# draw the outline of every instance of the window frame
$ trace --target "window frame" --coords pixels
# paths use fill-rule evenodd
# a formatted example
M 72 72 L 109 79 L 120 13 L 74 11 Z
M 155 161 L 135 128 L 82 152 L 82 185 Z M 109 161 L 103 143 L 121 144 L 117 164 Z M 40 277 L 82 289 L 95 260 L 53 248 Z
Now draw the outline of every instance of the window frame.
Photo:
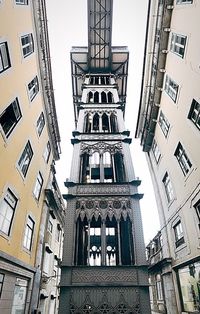
M 176 4 L 178 5 L 187 4 L 192 4 L 193 2 L 193 0 L 176 0 Z
M 11 67 L 10 54 L 9 55 L 8 42 L 6 41 L 2 41 L 4 42 L 0 42 L 0 62 L 1 66 L 0 70 L 0 74 L 4 72 Z M 2 48 L 4 46 L 4 54 L 3 56 L 3 52 Z M 5 66 L 5 61 L 8 64 L 6 65 Z
M 199 231 L 200 229 L 200 200 L 199 200 L 194 204 L 193 208 L 194 207 L 196 214 L 196 218 L 197 216 Z
M 181 143 L 179 142 L 174 153 L 174 157 L 175 156 L 182 171 L 185 177 L 188 173 L 189 173 L 191 168 L 192 168 L 192 164 L 186 153 L 186 152 Z
M 36 124 L 37 133 L 39 137 L 40 137 L 44 128 L 45 124 L 45 117 L 43 112 L 42 111 L 38 118 Z
M 2 130 L 5 137 L 8 138 L 18 123 L 22 117 L 21 109 L 20 109 L 18 97 L 16 97 L 3 111 L 0 115 L 0 126 Z M 1 120 L 4 115 L 5 118 L 6 114 L 10 119 L 8 124 L 8 120 L 5 124 L 4 122 L 4 126 L 2 125 Z M 6 124 L 8 129 L 8 127 L 9 127 L 8 131 L 7 129 L 6 131 Z M 14 118 L 16 119 L 14 122 Z M 12 112 L 10 112 L 11 111 L 12 109 Z M 12 115 L 10 114 L 12 113 Z M 13 115 L 13 117 L 11 116 Z M 12 122 L 12 126 L 11 124 Z
M 165 137 L 167 138 L 167 137 L 169 133 L 170 128 L 170 124 L 166 117 L 161 110 L 159 117 L 159 124 L 162 131 Z
M 39 82 L 37 74 L 28 84 L 27 86 L 28 90 L 29 98 L 31 102 L 32 102 L 38 93 L 39 91 Z
M 159 163 L 161 157 L 161 153 L 157 143 L 155 139 L 153 139 L 152 147 L 152 151 L 157 164 Z
M 44 181 L 43 177 L 40 171 L 39 171 L 36 179 L 34 188 L 33 192 L 34 196 L 36 198 L 37 202 L 40 198 L 41 193 Z
M 174 234 L 175 244 L 176 248 L 180 247 L 181 245 L 185 243 L 184 234 L 183 227 L 180 219 L 174 224 L 176 225 L 173 225 Z
M 11 232 L 11 229 L 15 213 L 18 201 L 18 199 L 15 195 L 11 190 L 10 188 L 7 188 L 7 190 L 4 196 L 0 202 L 0 214 L 2 208 L 1 208 L 3 203 L 6 203 L 5 215 L 0 215 L 1 218 L 1 216 L 3 217 L 3 221 L 1 223 L 0 229 L 0 233 L 1 233 L 9 237 Z M 5 228 L 4 226 L 6 218 L 9 224 L 7 232 L 3 229 Z M 7 216 L 11 216 L 10 217 L 8 220 Z M 9 208 L 10 212 L 9 214 L 8 210 Z M 13 202 L 13 206 L 12 204 Z
M 179 89 L 179 85 L 168 75 L 166 75 L 165 78 L 165 84 L 164 89 L 168 96 L 172 99 L 174 103 L 176 103 Z
M 188 119 L 190 119 L 199 131 L 200 129 L 200 103 L 193 98 L 190 108 L 189 114 L 188 115 Z
M 17 165 L 18 168 L 23 177 L 25 178 L 26 176 L 34 154 L 33 151 L 30 141 L 28 140 L 19 159 Z M 24 165 L 28 167 L 25 167 L 25 170 L 23 170 Z M 28 165 L 27 162 L 27 156 L 28 158 Z M 20 164 L 21 161 L 21 166 Z M 23 156 L 24 154 L 24 158 Z
M 45 162 L 48 163 L 50 157 L 51 151 L 51 146 L 50 141 L 48 141 L 45 148 L 43 155 Z
M 29 1 L 27 0 L 15 0 L 15 4 L 18 5 L 29 5 Z
M 23 243 L 23 247 L 27 250 L 30 251 L 32 250 L 33 242 L 34 230 L 35 226 L 35 222 L 30 215 L 28 215 L 25 228 Z M 30 222 L 32 223 L 32 227 L 30 226 Z
M 187 40 L 187 36 L 175 33 L 173 33 L 171 34 L 170 51 L 182 58 L 184 58 L 185 54 L 186 44 Z M 184 44 L 177 42 L 181 40 L 184 39 Z M 180 52 L 181 49 L 183 49 L 183 53 Z
M 168 172 L 166 172 L 162 180 L 164 186 L 165 192 L 167 199 L 168 203 L 170 204 L 174 199 L 175 198 L 173 186 L 170 178 Z
M 34 45 L 33 34 L 31 33 L 27 33 L 29 34 L 26 34 L 22 36 L 21 35 L 21 40 L 22 54 L 24 58 L 28 57 L 30 55 L 34 52 Z M 28 42 L 24 44 L 22 43 L 23 39 L 26 39 L 24 38 L 28 38 Z M 26 51 L 27 49 L 27 53 Z
M 0 273 L 0 298 L 1 298 L 3 287 L 5 275 L 4 273 Z M 2 278 L 2 279 L 1 280 L 1 278 Z

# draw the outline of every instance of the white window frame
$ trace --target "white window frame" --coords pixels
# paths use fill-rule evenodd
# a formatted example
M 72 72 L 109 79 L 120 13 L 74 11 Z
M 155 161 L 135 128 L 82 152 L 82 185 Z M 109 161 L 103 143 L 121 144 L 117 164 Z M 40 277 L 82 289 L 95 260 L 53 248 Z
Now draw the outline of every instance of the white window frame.
M 171 51 L 182 58 L 184 58 L 185 52 L 186 42 L 187 40 L 187 36 L 178 34 L 176 33 L 172 33 L 171 38 L 170 51 Z
M 33 149 L 32 149 L 30 141 L 28 140 L 20 157 L 18 163 L 18 167 L 20 171 L 24 178 L 26 177 L 31 161 L 33 157 Z
M 157 274 L 156 277 L 156 292 L 157 300 L 159 301 L 163 301 L 163 292 L 162 283 L 162 279 L 160 274 Z
M 29 5 L 28 0 L 15 0 L 16 5 L 28 5 L 28 3 Z
M 17 198 L 9 188 L 8 188 L 6 192 L 4 197 L 0 203 L 0 232 L 1 232 L 8 236 L 10 235 L 12 224 L 16 208 L 18 200 Z
M 198 102 L 194 99 L 193 98 L 190 110 L 188 117 L 194 124 L 200 131 L 200 103 Z
M 33 100 L 38 93 L 39 91 L 39 83 L 37 75 L 28 83 L 28 90 L 30 101 L 34 101 Z
M 21 119 L 22 115 L 19 104 L 18 98 L 16 97 L 5 109 L 0 115 L 0 125 L 6 138 L 8 138 L 19 121 Z M 1 121 L 6 114 L 10 119 L 10 120 L 3 124 Z M 15 118 L 15 122 L 14 120 Z M 7 127 L 6 125 L 7 123 Z
M 51 146 L 49 141 L 48 141 L 46 146 L 44 152 L 43 156 L 46 163 L 48 163 L 50 157 L 51 151 Z
M 33 237 L 35 224 L 34 220 L 30 217 L 32 216 L 28 216 L 26 225 L 24 235 L 23 245 L 25 249 L 28 249 L 26 250 L 31 251 L 33 242 Z
M 33 37 L 32 33 L 31 33 L 21 36 L 21 40 L 22 52 L 24 58 L 25 58 L 34 52 L 34 44 Z M 23 44 L 24 43 L 22 43 L 24 39 L 28 41 L 27 42 Z
M 179 85 L 167 75 L 166 74 L 165 81 L 165 85 L 164 89 L 165 91 L 172 100 L 176 103 L 179 87 Z
M 44 180 L 40 171 L 39 172 L 36 179 L 35 186 L 33 192 L 34 195 L 37 200 L 39 200 L 41 193 L 42 188 L 44 181 Z
M 156 161 L 156 163 L 158 163 L 161 157 L 161 153 L 159 149 L 158 145 L 155 139 L 154 138 L 152 145 L 152 151 Z
M 185 243 L 184 236 L 183 228 L 182 225 L 181 220 L 177 220 L 179 221 L 173 226 L 174 232 L 175 244 L 176 248 L 177 248 L 184 243 Z
M 186 152 L 181 143 L 179 142 L 176 149 L 174 154 L 184 175 L 185 176 L 187 175 L 190 170 L 192 166 L 192 164 L 186 153 Z
M 5 42 L 0 42 L 0 74 L 7 70 L 7 69 L 11 67 L 10 57 L 9 53 L 8 44 L 5 40 Z
M 193 0 L 176 0 L 176 4 L 178 5 L 183 4 L 192 4 L 193 2 Z
M 159 118 L 159 124 L 163 133 L 166 138 L 169 132 L 170 127 L 170 123 L 169 122 L 161 110 Z
M 45 119 L 44 114 L 42 111 L 37 121 L 36 127 L 37 129 L 38 136 L 39 136 L 41 135 L 45 125 Z
M 162 181 L 164 186 L 165 191 L 168 202 L 169 203 L 171 203 L 174 199 L 174 192 L 173 188 L 172 183 L 168 174 L 168 172 L 166 172 L 164 176 Z

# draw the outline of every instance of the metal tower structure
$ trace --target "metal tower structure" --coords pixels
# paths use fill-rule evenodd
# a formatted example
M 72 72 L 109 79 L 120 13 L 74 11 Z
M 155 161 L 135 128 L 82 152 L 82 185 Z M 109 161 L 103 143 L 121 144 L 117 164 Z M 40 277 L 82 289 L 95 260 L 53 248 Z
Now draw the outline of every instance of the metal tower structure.
M 70 178 L 64 183 L 68 189 L 68 194 L 64 195 L 68 204 L 67 208 L 61 282 L 60 313 L 113 313 L 146 314 L 150 313 L 147 278 L 147 269 L 139 201 L 142 196 L 137 190 L 140 180 L 135 177 L 129 146 L 131 140 L 124 124 L 129 53 L 126 47 L 115 47 L 111 45 L 113 0 L 88 0 L 88 47 L 73 47 L 71 53 L 71 60 L 72 82 L 75 122 L 76 129 L 73 133 L 72 143 L 74 146 Z

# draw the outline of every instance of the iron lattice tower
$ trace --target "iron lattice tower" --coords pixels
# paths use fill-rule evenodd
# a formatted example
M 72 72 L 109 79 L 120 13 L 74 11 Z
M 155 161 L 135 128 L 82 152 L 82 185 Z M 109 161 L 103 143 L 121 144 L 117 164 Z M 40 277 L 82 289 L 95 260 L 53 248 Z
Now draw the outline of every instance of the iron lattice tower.
M 124 120 L 129 55 L 127 47 L 111 47 L 112 25 L 112 0 L 88 0 L 88 47 L 73 47 L 71 53 L 71 61 L 73 96 L 76 129 L 73 133 L 72 143 L 74 146 L 70 178 L 65 184 L 68 189 L 68 194 L 64 195 L 68 204 L 67 208 L 61 282 L 60 313 L 135 313 L 146 314 L 150 313 L 147 279 L 147 270 L 139 201 L 142 195 L 138 193 L 137 186 L 141 183 L 135 176 L 129 148 L 130 143 L 129 132 L 125 129 Z

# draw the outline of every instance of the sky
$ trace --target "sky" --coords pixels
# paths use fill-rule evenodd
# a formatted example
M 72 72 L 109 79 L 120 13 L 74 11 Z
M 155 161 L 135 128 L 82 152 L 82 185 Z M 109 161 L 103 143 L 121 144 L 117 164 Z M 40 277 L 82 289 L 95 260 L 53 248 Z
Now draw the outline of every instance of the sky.
M 127 94 L 127 101 L 125 119 L 126 129 L 130 130 L 133 141 L 130 147 L 136 176 L 142 180 L 142 184 L 139 188 L 139 193 L 144 193 L 144 197 L 140 202 L 143 224 L 145 243 L 146 245 L 155 236 L 159 229 L 159 222 L 156 204 L 152 184 L 147 165 L 144 153 L 140 145 L 140 140 L 134 138 L 139 102 L 144 51 L 144 44 L 146 25 L 147 8 L 148 0 L 113 0 L 113 18 L 112 41 L 112 46 L 128 46 L 130 55 L 129 58 L 129 68 Z M 87 35 L 87 0 L 57 0 L 59 1 L 46 0 L 48 22 L 53 79 L 54 91 L 58 120 L 61 137 L 61 147 L 62 153 L 60 157 L 60 161 L 56 161 L 56 175 L 60 189 L 63 194 L 68 193 L 63 183 L 70 174 L 71 159 L 73 147 L 70 141 L 72 137 L 72 132 L 75 128 L 72 95 L 71 73 L 70 60 L 70 51 L 72 46 L 87 46 L 88 42 Z

